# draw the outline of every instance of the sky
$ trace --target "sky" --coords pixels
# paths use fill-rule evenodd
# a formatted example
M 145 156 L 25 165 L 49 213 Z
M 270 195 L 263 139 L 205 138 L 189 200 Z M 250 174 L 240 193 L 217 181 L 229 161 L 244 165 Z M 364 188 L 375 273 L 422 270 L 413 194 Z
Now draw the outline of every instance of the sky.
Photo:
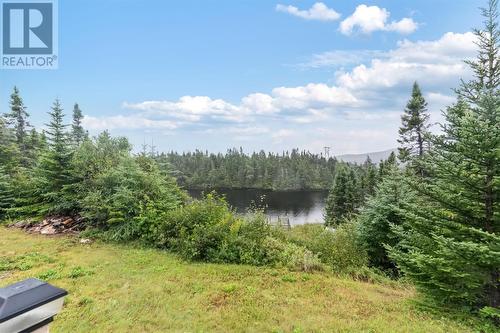
M 69 121 L 73 103 L 78 102 L 85 115 L 84 126 L 92 136 L 106 129 L 116 136 L 127 136 L 138 150 L 143 143 L 153 143 L 159 151 L 190 151 L 197 149 L 220 152 L 232 147 L 242 147 L 247 152 L 261 149 L 278 152 L 297 148 L 319 153 L 328 145 L 333 154 L 359 153 L 379 151 L 396 147 L 400 116 L 410 95 L 413 82 L 418 81 L 427 100 L 432 123 L 442 122 L 441 110 L 454 101 L 453 87 L 458 85 L 460 78 L 469 78 L 470 72 L 462 60 L 476 55 L 472 28 L 482 26 L 478 8 L 485 5 L 487 0 L 400 0 L 354 1 L 342 0 L 316 1 L 198 0 L 169 1 L 151 0 L 58 0 L 59 67 L 55 70 L 0 70 L 0 112 L 7 112 L 9 96 L 14 86 L 18 86 L 35 128 L 44 128 L 52 102 L 59 97 Z

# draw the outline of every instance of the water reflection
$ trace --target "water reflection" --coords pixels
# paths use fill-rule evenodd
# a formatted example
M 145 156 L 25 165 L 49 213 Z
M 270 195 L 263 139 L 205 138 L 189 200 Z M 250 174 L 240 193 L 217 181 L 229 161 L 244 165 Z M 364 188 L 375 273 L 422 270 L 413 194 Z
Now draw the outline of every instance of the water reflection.
M 246 212 L 249 206 L 253 203 L 257 203 L 268 208 L 264 211 L 271 220 L 276 220 L 280 218 L 288 217 L 292 225 L 311 223 L 322 223 L 327 192 L 325 191 L 272 191 L 252 189 L 217 189 L 217 193 L 225 195 L 228 202 L 238 212 Z M 198 190 L 188 190 L 191 196 L 200 199 L 202 191 Z

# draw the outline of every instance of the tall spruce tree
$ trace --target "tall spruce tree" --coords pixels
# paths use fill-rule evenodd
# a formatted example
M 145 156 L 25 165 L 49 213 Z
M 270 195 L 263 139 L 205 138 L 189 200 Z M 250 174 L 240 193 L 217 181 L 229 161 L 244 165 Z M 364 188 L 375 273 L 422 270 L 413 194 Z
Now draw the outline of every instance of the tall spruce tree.
M 376 165 L 370 160 L 369 156 L 366 161 L 363 163 L 362 167 L 363 173 L 361 179 L 361 187 L 362 193 L 359 195 L 365 199 L 374 194 L 378 179 L 377 170 Z
M 498 86 L 500 82 L 500 56 L 498 46 L 500 35 L 500 31 L 498 25 L 498 0 L 490 0 L 488 8 L 482 8 L 481 11 L 484 18 L 484 29 L 474 29 L 473 31 L 476 37 L 476 44 L 479 50 L 476 59 L 464 61 L 469 65 L 472 70 L 474 75 L 473 79 L 466 82 L 462 80 L 460 86 L 456 91 L 458 96 L 473 104 L 478 102 L 483 94 L 484 90 L 494 93 L 498 93 Z
M 79 106 L 76 102 L 73 109 L 72 119 L 72 123 L 71 136 L 72 141 L 75 146 L 79 146 L 85 139 L 86 137 L 86 133 L 82 125 L 83 114 L 79 107 Z
M 29 114 L 27 112 L 17 87 L 14 87 L 11 95 L 10 96 L 10 111 L 4 115 L 9 125 L 13 126 L 15 134 L 16 142 L 20 150 L 24 153 L 27 149 L 25 144 L 27 137 L 27 130 L 30 125 L 28 121 Z
M 71 160 L 70 139 L 66 129 L 67 125 L 64 124 L 64 115 L 60 102 L 56 99 L 49 114 L 52 120 L 47 124 L 46 134 L 48 141 L 48 148 L 43 154 L 39 166 L 36 171 L 37 179 L 37 191 L 41 194 L 43 203 L 39 212 L 40 214 L 65 212 L 71 208 L 65 195 L 64 190 L 65 186 L 71 183 Z
M 353 168 L 348 166 L 341 166 L 336 174 L 333 185 L 326 200 L 325 213 L 325 222 L 327 225 L 334 226 L 341 223 L 355 213 L 359 205 L 359 193 L 360 195 L 357 176 Z
M 500 308 L 500 207 L 498 195 L 500 191 L 500 96 L 498 89 L 500 74 L 498 67 L 498 12 L 496 0 L 491 0 L 487 9 L 483 10 L 486 25 L 484 30 L 476 30 L 480 50 L 477 60 L 469 62 L 475 74 L 475 78 L 458 89 L 458 102 L 445 111 L 445 123 L 442 127 L 443 134 L 433 138 L 433 148 L 424 161 L 429 178 L 414 181 L 413 186 L 426 204 L 410 205 L 404 210 L 406 223 L 393 229 L 401 239 L 400 243 L 390 249 L 390 256 L 398 266 L 423 292 L 441 302 L 479 307 Z
M 429 145 L 428 137 L 429 119 L 429 115 L 427 111 L 427 103 L 424 98 L 417 82 L 414 82 L 411 97 L 407 104 L 404 113 L 401 118 L 402 124 L 399 130 L 400 137 L 397 141 L 400 143 L 399 154 L 399 159 L 403 162 L 408 162 L 414 158 L 422 158 Z M 422 170 L 417 170 L 421 173 L 422 173 Z
M 15 136 L 12 129 L 8 128 L 4 117 L 0 116 L 0 164 L 4 170 L 7 174 L 12 175 L 18 169 L 20 161 L 20 155 L 18 147 L 15 141 Z

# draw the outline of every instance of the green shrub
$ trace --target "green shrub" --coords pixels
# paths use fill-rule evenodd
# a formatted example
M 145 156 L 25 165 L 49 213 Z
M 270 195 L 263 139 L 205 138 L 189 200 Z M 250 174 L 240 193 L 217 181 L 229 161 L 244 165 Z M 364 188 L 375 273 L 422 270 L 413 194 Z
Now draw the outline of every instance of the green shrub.
M 93 275 L 94 273 L 93 271 L 86 269 L 80 266 L 76 266 L 68 273 L 67 277 L 74 279 L 76 279 L 85 276 Z
M 322 268 L 320 261 L 310 250 L 284 240 L 279 231 L 273 228 L 268 222 L 264 214 L 258 211 L 250 213 L 245 216 L 237 216 L 231 209 L 223 197 L 219 196 L 215 193 L 210 193 L 200 200 L 195 200 L 188 204 L 173 210 L 162 210 L 148 205 L 139 215 L 138 232 L 141 238 L 149 244 L 162 248 L 170 249 L 189 260 L 256 265 L 284 266 L 294 270 L 301 270 L 308 271 Z
M 498 326 L 500 326 L 500 309 L 487 306 L 480 309 L 479 314 L 483 318 L 492 320 Z
M 126 229 L 134 231 L 129 235 L 123 235 L 131 238 L 140 237 L 142 233 L 147 233 L 149 228 L 148 222 L 154 223 L 153 213 L 164 212 L 178 208 L 184 200 L 185 196 L 171 178 L 162 175 L 154 165 L 147 165 L 147 169 L 137 161 L 132 158 L 124 157 L 117 167 L 105 171 L 97 176 L 91 189 L 82 200 L 82 214 L 96 225 L 105 228 L 113 228 L 119 225 L 134 223 L 134 225 L 129 225 Z
M 266 250 L 271 263 L 276 266 L 282 266 L 294 271 L 304 271 L 323 270 L 323 266 L 320 259 L 312 252 L 304 247 L 295 244 L 288 241 L 285 241 L 271 237 L 267 237 L 264 243 L 264 247 Z
M 37 252 L 32 252 L 23 255 L 12 257 L 0 257 L 0 272 L 4 271 L 15 270 L 26 271 L 43 263 L 53 263 L 54 259 L 45 255 L 41 254 Z
M 235 218 L 224 198 L 218 196 L 213 193 L 208 195 L 202 200 L 196 200 L 189 204 L 165 214 L 163 223 L 156 229 L 158 233 L 156 243 L 175 250 L 187 259 L 209 261 L 217 261 L 221 247 L 230 232 L 230 226 L 234 223 Z
M 220 256 L 221 261 L 255 265 L 274 264 L 275 258 L 269 252 L 265 245 L 265 241 L 272 233 L 272 227 L 268 224 L 265 216 L 259 212 L 249 214 L 244 217 L 236 219 L 231 226 L 228 234 L 221 249 Z
M 338 273 L 353 273 L 362 268 L 367 264 L 367 254 L 358 242 L 357 225 L 353 222 L 347 222 L 342 224 L 336 229 L 328 229 L 321 225 L 308 225 L 293 227 L 286 237 L 292 242 L 308 249 L 318 256 L 319 259 L 334 271 Z
M 337 272 L 352 272 L 367 265 L 368 261 L 367 255 L 365 251 L 358 242 L 357 227 L 356 222 L 347 222 L 333 231 L 325 231 L 319 241 L 320 247 L 325 251 L 320 253 L 323 259 Z
M 315 241 L 319 235 L 321 235 L 325 229 L 325 226 L 322 224 L 306 224 L 302 225 L 298 225 L 285 232 L 286 238 L 295 243 L 306 247 L 315 252 L 318 252 L 316 248 L 314 248 L 315 244 L 314 240 Z
M 59 271 L 52 269 L 50 269 L 38 275 L 37 278 L 45 281 L 54 280 L 60 278 L 60 274 Z

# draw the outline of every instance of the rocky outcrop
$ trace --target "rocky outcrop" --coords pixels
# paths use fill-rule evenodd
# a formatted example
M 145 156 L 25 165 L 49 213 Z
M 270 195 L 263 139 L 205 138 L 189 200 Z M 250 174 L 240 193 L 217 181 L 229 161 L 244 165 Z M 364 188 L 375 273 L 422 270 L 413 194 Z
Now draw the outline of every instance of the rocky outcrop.
M 65 234 L 72 233 L 77 233 L 84 230 L 84 218 L 80 216 L 49 216 L 44 219 L 40 222 L 35 220 L 29 220 L 19 221 L 10 225 L 12 227 L 19 228 L 31 233 L 39 233 L 45 235 Z

